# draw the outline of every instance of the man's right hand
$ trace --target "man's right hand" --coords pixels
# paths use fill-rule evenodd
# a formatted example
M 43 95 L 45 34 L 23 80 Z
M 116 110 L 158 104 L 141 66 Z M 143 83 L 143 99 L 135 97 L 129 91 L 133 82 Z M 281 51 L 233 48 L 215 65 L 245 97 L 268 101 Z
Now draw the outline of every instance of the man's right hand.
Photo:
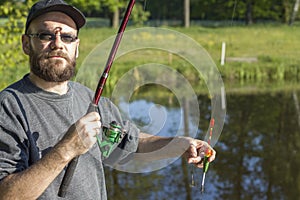
M 100 117 L 99 113 L 95 112 L 92 112 L 87 114 L 78 120 L 76 123 L 71 126 L 63 138 L 60 143 L 63 143 L 67 151 L 66 154 L 72 158 L 73 158 L 80 155 L 85 153 L 95 144 L 97 140 L 96 135 L 100 132 L 101 126 Z
M 32 165 L 24 171 L 8 175 L 0 183 L 0 199 L 37 199 L 47 188 L 70 161 L 77 156 L 86 153 L 93 145 L 97 140 L 95 136 L 98 134 L 101 127 L 100 116 L 97 112 L 91 112 L 84 116 L 71 126 L 61 141 L 54 146 L 50 152 L 49 152 L 37 162 Z

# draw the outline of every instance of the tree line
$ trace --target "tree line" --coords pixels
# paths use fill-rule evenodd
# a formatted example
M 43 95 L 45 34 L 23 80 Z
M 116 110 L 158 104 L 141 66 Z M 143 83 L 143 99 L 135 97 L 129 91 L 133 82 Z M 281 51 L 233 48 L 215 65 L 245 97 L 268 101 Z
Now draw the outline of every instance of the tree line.
M 238 21 L 250 25 L 262 21 L 262 20 L 290 24 L 296 19 L 300 0 L 208 0 L 204 1 L 196 0 L 174 0 L 170 1 L 162 0 L 136 0 L 136 4 L 131 15 L 131 22 L 135 25 L 142 25 L 146 22 L 151 21 L 166 21 L 165 25 L 171 25 L 167 23 L 171 21 L 176 21 L 178 25 L 188 27 L 191 21 Z M 5 71 L 9 74 L 3 76 L 9 80 L 13 79 L 10 74 L 11 69 L 14 75 L 18 69 L 14 66 L 21 65 L 26 61 L 26 57 L 20 54 L 21 51 L 19 41 L 19 36 L 24 32 L 24 26 L 29 8 L 38 0 L 0 0 L 0 45 L 3 47 L 0 52 L 0 73 Z M 129 0 L 64 0 L 77 7 L 88 17 L 96 17 L 110 19 L 111 27 L 118 27 Z M 4 85 L 8 81 L 3 81 Z
M 299 5 L 299 0 L 208 0 L 204 1 L 196 0 L 174 0 L 170 1 L 152 0 L 141 0 L 136 3 L 137 7 L 136 11 L 141 17 L 143 12 L 148 13 L 147 19 L 154 20 L 177 20 L 182 21 L 182 24 L 189 22 L 184 22 L 184 17 L 188 16 L 189 20 L 216 20 L 220 21 L 225 20 L 233 20 L 242 21 L 249 25 L 263 20 L 275 21 L 283 23 L 290 23 L 296 19 L 292 19 L 296 17 Z M 112 22 L 114 16 L 119 17 L 119 13 L 125 9 L 128 0 L 101 0 L 96 2 L 92 0 L 85 1 L 83 0 L 72 0 L 70 1 L 82 9 L 88 16 L 102 16 L 112 18 Z M 89 6 L 90 3 L 93 6 Z
M 233 20 L 243 22 L 248 25 L 262 21 L 273 21 L 282 23 L 291 24 L 296 19 L 300 0 L 208 0 L 204 1 L 196 0 L 174 0 L 170 1 L 152 0 L 137 0 L 134 13 L 136 24 L 139 20 L 143 21 L 150 20 L 176 20 L 181 21 L 183 25 L 189 26 L 190 20 L 210 20 L 214 21 Z M 110 19 L 112 26 L 117 26 L 120 14 L 126 7 L 128 0 L 102 0 L 98 1 L 90 0 L 70 0 L 69 2 L 79 7 L 89 17 L 106 17 Z
M 204 1 L 196 0 L 175 0 L 169 1 L 163 0 L 137 0 L 132 16 L 132 21 L 136 24 L 140 24 L 148 20 L 177 20 L 183 25 L 189 26 L 190 20 L 202 21 L 205 20 L 218 21 L 231 20 L 240 21 L 246 24 L 251 24 L 263 21 L 272 21 L 290 24 L 296 19 L 300 0 L 208 0 Z M 67 0 L 65 1 L 79 8 L 88 17 L 98 17 L 110 19 L 111 26 L 117 27 L 122 14 L 126 8 L 127 4 L 129 0 Z M 12 6 L 13 9 L 17 4 L 30 5 L 37 1 L 29 0 L 0 0 L 0 7 Z M 6 16 L 1 13 L 0 12 L 0 16 Z

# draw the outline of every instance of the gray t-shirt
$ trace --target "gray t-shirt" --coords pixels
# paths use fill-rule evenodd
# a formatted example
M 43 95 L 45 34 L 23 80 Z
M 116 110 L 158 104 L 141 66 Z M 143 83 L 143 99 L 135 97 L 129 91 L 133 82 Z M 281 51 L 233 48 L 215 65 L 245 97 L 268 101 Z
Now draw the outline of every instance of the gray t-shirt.
M 74 82 L 68 82 L 69 90 L 67 94 L 61 95 L 44 91 L 30 82 L 27 74 L 24 78 L 7 88 L 0 93 L 0 101 L 1 105 L 0 116 L 0 180 L 12 173 L 23 171 L 43 157 L 63 136 L 71 125 L 85 114 L 93 97 L 93 92 L 84 86 Z M 80 156 L 74 175 L 65 198 L 63 199 L 107 199 L 106 194 L 105 181 L 100 151 L 96 144 L 85 154 Z M 137 150 L 139 130 L 132 124 L 128 122 L 123 122 L 121 115 L 115 105 L 110 102 L 107 98 L 100 98 L 99 106 L 102 124 L 107 127 L 112 120 L 122 124 L 128 133 L 123 139 L 118 149 L 118 161 L 111 158 L 110 163 L 114 163 L 124 160 L 131 153 Z M 47 189 L 39 199 L 60 199 L 57 194 L 65 169 Z

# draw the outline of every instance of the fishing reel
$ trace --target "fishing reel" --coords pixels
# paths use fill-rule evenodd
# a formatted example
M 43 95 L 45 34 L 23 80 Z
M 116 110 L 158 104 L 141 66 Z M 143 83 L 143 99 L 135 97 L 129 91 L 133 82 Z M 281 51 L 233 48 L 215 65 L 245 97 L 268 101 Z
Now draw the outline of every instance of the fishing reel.
M 121 125 L 116 122 L 117 121 L 112 121 L 109 125 L 111 126 L 107 127 L 103 127 L 103 131 L 102 140 L 99 144 L 100 149 L 104 158 L 106 158 L 110 155 L 113 150 L 120 142 L 126 133 L 127 132 L 123 129 L 122 129 Z

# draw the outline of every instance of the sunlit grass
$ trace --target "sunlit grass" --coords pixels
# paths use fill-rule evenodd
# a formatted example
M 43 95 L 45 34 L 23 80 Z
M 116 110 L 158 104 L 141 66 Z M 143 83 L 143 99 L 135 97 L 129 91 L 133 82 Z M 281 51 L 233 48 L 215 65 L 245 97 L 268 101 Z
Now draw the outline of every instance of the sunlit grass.
M 268 86 L 273 85 L 281 86 L 285 83 L 295 85 L 300 78 L 300 59 L 299 55 L 300 49 L 300 41 L 297 37 L 300 27 L 298 26 L 285 26 L 260 25 L 248 27 L 246 26 L 213 28 L 205 27 L 192 27 L 188 29 L 182 28 L 169 28 L 182 33 L 196 40 L 210 55 L 220 71 L 224 81 L 228 85 L 239 87 L 244 85 L 251 84 L 251 85 L 265 82 Z M 180 68 L 184 62 L 175 56 L 172 57 L 172 62 L 171 64 L 169 55 L 164 52 L 158 52 L 144 51 L 129 54 L 117 60 L 115 64 L 119 70 L 113 69 L 113 75 L 117 76 L 126 72 L 132 67 L 145 63 L 155 62 L 170 65 L 185 74 L 190 81 L 199 81 L 199 76 L 195 76 L 194 71 L 189 68 Z M 92 48 L 107 38 L 114 35 L 117 30 L 102 28 L 95 28 L 93 29 L 83 29 L 81 32 L 82 43 L 81 50 L 83 58 L 79 59 L 79 64 Z M 231 57 L 246 58 L 256 58 L 258 62 L 225 62 L 224 66 L 220 66 L 221 48 L 222 42 L 226 42 L 226 58 Z M 147 39 L 145 34 L 142 39 Z
M 226 85 L 239 88 L 244 85 L 251 84 L 274 83 L 282 85 L 281 83 L 288 83 L 297 84 L 300 78 L 300 42 L 299 38 L 300 26 L 272 25 L 255 25 L 253 26 L 209 27 L 194 26 L 190 28 L 170 27 L 163 27 L 185 34 L 193 39 L 201 45 L 208 53 L 218 68 Z M 113 85 L 121 75 L 135 66 L 148 63 L 160 63 L 171 66 L 186 76 L 188 80 L 197 84 L 202 80 L 191 67 L 186 67 L 187 64 L 178 57 L 164 52 L 146 51 L 142 51 L 129 54 L 116 60 L 113 67 L 111 72 L 112 76 L 108 80 L 109 84 Z M 95 47 L 107 39 L 115 36 L 118 30 L 105 27 L 92 26 L 96 19 L 91 23 L 80 31 L 80 53 L 77 62 L 77 68 L 79 69 L 84 60 Z M 2 70 L 2 74 L 4 74 L 8 77 L 13 77 L 11 81 L 6 80 L 0 84 L 2 88 L 23 76 L 24 71 L 28 71 L 28 63 L 19 63 L 18 66 L 11 67 Z M 220 66 L 221 48 L 222 42 L 226 42 L 226 58 L 234 57 L 237 58 L 256 58 L 258 62 L 225 62 L 224 66 Z M 128 26 L 127 31 L 136 28 Z M 143 35 L 140 39 L 146 39 L 147 35 Z M 105 66 L 98 66 L 103 68 Z M 20 51 L 20 54 L 24 53 Z

